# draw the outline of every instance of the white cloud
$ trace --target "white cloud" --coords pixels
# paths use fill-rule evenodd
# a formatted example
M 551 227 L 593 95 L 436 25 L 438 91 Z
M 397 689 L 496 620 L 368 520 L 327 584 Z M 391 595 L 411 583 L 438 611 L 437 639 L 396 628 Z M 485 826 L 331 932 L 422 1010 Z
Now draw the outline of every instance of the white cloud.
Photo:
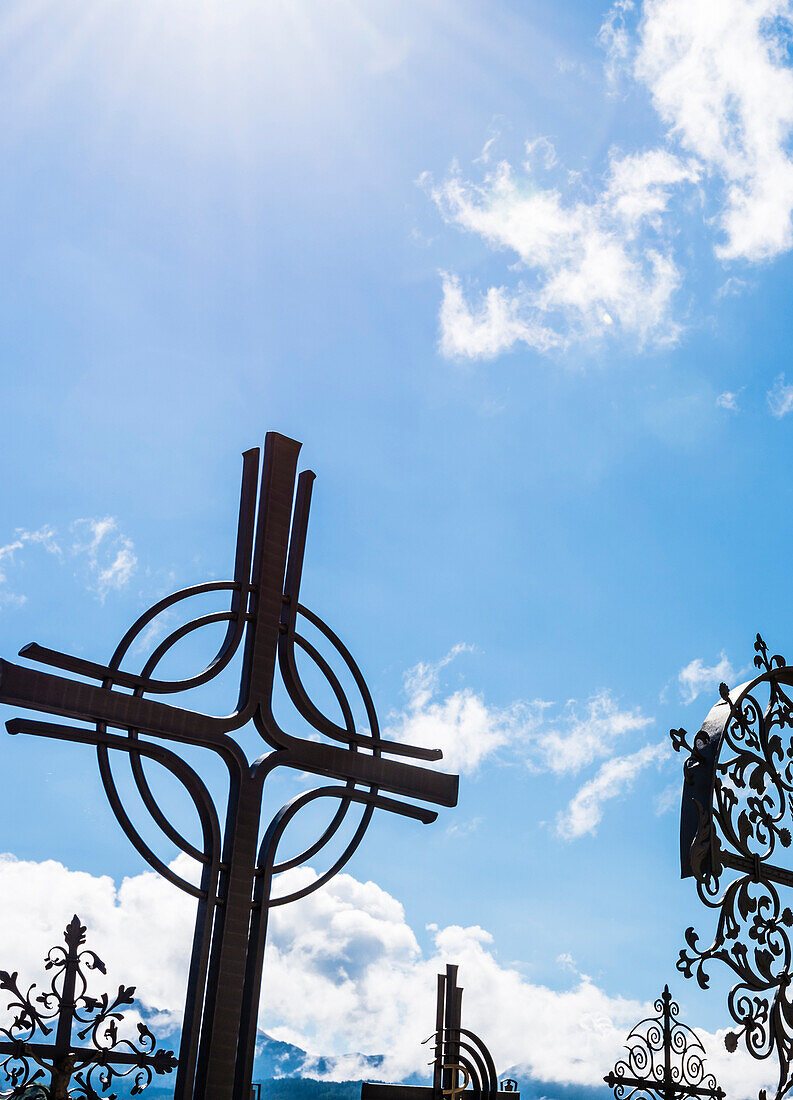
M 717 298 L 739 297 L 747 288 L 748 284 L 746 281 L 731 275 L 725 281 L 718 289 L 716 294 Z
M 716 665 L 706 666 L 701 658 L 695 658 L 680 670 L 678 676 L 681 696 L 685 704 L 691 704 L 702 692 L 715 690 L 721 682 L 731 682 L 736 674 L 723 650 Z
M 674 343 L 683 331 L 675 296 L 685 276 L 673 246 L 697 210 L 690 200 L 694 184 L 702 209 L 702 225 L 714 238 L 715 257 L 723 261 L 765 262 L 793 247 L 793 154 L 793 77 L 788 48 L 793 20 L 792 0 L 645 0 L 640 8 L 629 0 L 617 0 L 604 20 L 599 37 L 606 52 L 606 74 L 612 90 L 621 74 L 647 90 L 663 131 L 659 140 L 627 152 L 611 149 L 606 175 L 583 192 L 580 173 L 569 173 L 558 186 L 548 186 L 537 173 L 555 167 L 555 160 L 530 155 L 550 145 L 530 144 L 523 172 L 502 160 L 479 182 L 466 181 L 457 169 L 430 192 L 448 224 L 479 236 L 492 251 L 505 253 L 515 274 L 511 283 L 465 293 L 455 274 L 444 274 L 440 321 L 442 353 L 457 358 L 491 358 L 521 343 L 541 353 L 563 350 L 578 340 L 622 335 L 640 346 Z M 730 275 L 716 297 L 741 292 L 746 282 Z M 685 263 L 696 260 L 689 247 Z
M 633 73 L 648 87 L 656 110 L 680 148 L 695 156 L 723 185 L 719 223 L 724 236 L 716 251 L 721 258 L 756 261 L 770 258 L 791 247 L 791 211 L 793 207 L 793 167 L 789 147 L 793 118 L 793 73 L 786 62 L 785 39 L 790 31 L 791 6 L 787 0 L 717 0 L 694 4 L 684 0 L 645 0 Z
M 129 582 L 137 567 L 137 559 L 132 541 L 119 530 L 117 520 L 112 517 L 78 519 L 70 526 L 74 539 L 72 551 L 75 555 L 85 555 L 88 568 L 88 585 L 103 602 L 111 590 L 119 590 Z
M 468 1026 L 482 1033 L 502 1070 L 521 1063 L 534 1079 L 598 1086 L 604 1072 L 622 1052 L 625 1036 L 636 1021 L 649 1013 L 650 1005 L 605 992 L 586 976 L 570 974 L 568 988 L 556 989 L 530 982 L 515 969 L 500 964 L 491 935 L 480 927 L 451 926 L 434 930 L 432 950 L 423 952 L 399 902 L 375 884 L 342 873 L 314 895 L 272 913 L 259 1023 L 273 1037 L 298 1044 L 312 1056 L 337 1055 L 332 1077 L 339 1079 L 369 1075 L 353 1051 L 386 1056 L 380 1075 L 396 1081 L 412 1073 L 426 1074 L 427 1051 L 421 1043 L 433 1026 L 436 976 L 450 959 L 460 964 Z M 107 983 L 136 981 L 143 1006 L 176 1021 L 182 1007 L 192 921 L 191 901 L 150 872 L 126 878 L 117 888 L 110 878 L 70 871 L 57 862 L 36 863 L 0 857 L 0 893 L 15 900 L 0 910 L 1 966 L 11 964 L 22 976 L 42 974 L 41 959 L 74 911 L 88 924 L 89 943 L 108 964 Z M 727 1058 L 719 1035 L 703 1034 L 710 1069 L 717 1071 L 721 1085 L 737 1100 L 756 1095 L 764 1069 L 742 1051 Z M 294 885 L 310 882 L 315 872 L 307 869 L 292 872 Z
M 679 781 L 676 781 L 667 785 L 656 797 L 654 801 L 654 808 L 656 816 L 661 816 L 679 807 L 681 796 L 681 785 Z
M 557 835 L 566 840 L 573 840 L 588 834 L 594 835 L 603 817 L 603 803 L 621 796 L 631 789 L 637 776 L 649 766 L 658 763 L 668 755 L 666 743 L 658 745 L 648 745 L 628 756 L 611 758 L 604 763 L 592 779 L 583 784 L 564 811 L 557 816 L 556 827 Z
M 540 186 L 528 162 L 521 178 L 504 160 L 478 184 L 463 179 L 458 171 L 429 191 L 447 222 L 481 237 L 493 250 L 509 252 L 523 278 L 513 290 L 492 286 L 475 305 L 467 302 L 458 278 L 447 274 L 443 278 L 443 300 L 440 313 L 441 349 L 447 356 L 491 358 L 520 342 L 543 352 L 566 346 L 571 339 L 598 337 L 614 327 L 643 344 L 675 342 L 681 329 L 671 316 L 671 301 L 681 279 L 665 237 L 663 220 L 673 187 L 697 181 L 697 168 L 664 150 L 656 149 L 624 157 L 613 155 L 600 192 L 594 199 L 565 200 L 556 188 Z
M 775 418 L 780 419 L 789 414 L 793 409 L 793 384 L 785 384 L 785 373 L 781 373 L 775 380 L 773 387 L 767 393 L 767 401 L 771 413 Z
M 491 706 L 482 695 L 465 686 L 442 694 L 441 672 L 461 653 L 474 651 L 472 646 L 457 644 L 440 662 L 421 662 L 405 675 L 406 710 L 390 715 L 386 736 L 404 743 L 443 749 L 442 768 L 472 775 L 487 762 L 519 764 L 535 773 L 550 773 L 560 778 L 575 776 L 595 762 L 615 755 L 625 738 L 647 728 L 653 721 L 638 708 L 625 709 L 609 691 L 600 691 L 582 703 L 572 699 L 560 708 L 545 700 L 515 701 L 506 706 Z M 467 826 L 451 826 L 447 835 L 462 835 Z
M 540 728 L 532 737 L 532 762 L 535 767 L 560 775 L 577 773 L 596 760 L 613 754 L 620 738 L 632 732 L 644 729 L 653 721 L 638 709 L 622 710 L 610 692 L 602 691 L 591 697 L 582 710 L 575 701 L 570 701 L 559 718 L 551 720 L 550 728 Z
M 490 287 L 477 305 L 472 306 L 467 302 L 458 277 L 443 273 L 443 296 L 440 310 L 441 352 L 449 358 L 491 359 L 521 342 L 542 352 L 563 346 L 564 339 L 538 321 L 521 317 L 521 300 L 503 287 Z
M 737 399 L 740 391 L 725 391 L 718 396 L 716 400 L 716 406 L 731 411 L 738 411 Z
M 626 15 L 634 10 L 635 6 L 632 0 L 616 0 L 606 17 L 599 31 L 598 39 L 606 54 L 606 74 L 610 85 L 614 88 L 623 69 L 633 50 L 632 36 L 626 22 Z
M 385 735 L 399 741 L 443 750 L 443 768 L 468 774 L 475 772 L 485 760 L 507 746 L 523 738 L 532 720 L 533 707 L 518 703 L 502 708 L 487 705 L 482 695 L 474 693 L 470 688 L 461 688 L 440 699 L 436 698 L 440 687 L 440 671 L 462 652 L 471 652 L 472 646 L 457 645 L 437 663 L 420 663 L 405 675 L 405 690 L 408 700 L 407 708 L 400 714 L 391 715 Z
M 49 524 L 32 531 L 22 528 L 16 529 L 13 541 L 0 547 L 0 606 L 22 607 L 28 598 L 22 593 L 14 592 L 4 587 L 8 582 L 6 570 L 11 566 L 20 564 L 19 552 L 29 545 L 40 546 L 52 555 L 61 555 L 62 551 L 56 539 L 56 531 Z
M 10 581 L 7 574 L 10 567 L 18 569 L 25 563 L 21 553 L 31 547 L 40 547 L 63 562 L 70 561 L 79 565 L 82 560 L 86 565 L 82 578 L 87 588 L 92 591 L 103 601 L 111 589 L 119 590 L 129 582 L 138 564 L 132 541 L 120 531 L 116 520 L 110 517 L 99 519 L 78 519 L 71 524 L 72 541 L 64 548 L 54 527 L 48 524 L 32 531 L 21 528 L 16 529 L 13 540 L 0 547 L 0 606 L 21 606 L 28 600 L 24 593 L 14 592 L 4 586 Z

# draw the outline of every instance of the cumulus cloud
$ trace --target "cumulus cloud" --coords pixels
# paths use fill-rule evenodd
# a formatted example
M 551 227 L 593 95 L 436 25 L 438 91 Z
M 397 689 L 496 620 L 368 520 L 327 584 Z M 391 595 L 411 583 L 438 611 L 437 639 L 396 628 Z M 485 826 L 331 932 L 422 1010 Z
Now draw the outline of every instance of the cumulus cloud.
M 415 1072 L 426 1076 L 427 1048 L 421 1045 L 434 1019 L 435 976 L 451 959 L 460 964 L 469 1026 L 484 1034 L 499 1067 L 521 1066 L 535 1079 L 583 1085 L 599 1085 L 604 1071 L 622 1051 L 626 1033 L 651 1006 L 606 991 L 575 971 L 571 957 L 563 955 L 559 963 L 571 966 L 566 988 L 554 989 L 533 982 L 499 962 L 491 934 L 478 926 L 434 929 L 432 948 L 423 952 L 399 901 L 375 884 L 342 873 L 316 893 L 286 909 L 273 910 L 258 1025 L 271 1036 L 298 1045 L 310 1054 L 303 1072 L 319 1075 L 318 1056 L 336 1056 L 330 1075 L 337 1079 L 359 1078 L 371 1072 L 354 1052 L 384 1055 L 382 1077 L 397 1081 Z M 16 903 L 0 910 L 0 937 L 5 955 L 22 974 L 42 974 L 41 957 L 59 938 L 64 924 L 76 910 L 88 926 L 92 945 L 108 965 L 108 982 L 136 980 L 143 1010 L 177 1022 L 183 1002 L 192 919 L 191 902 L 151 872 L 125 878 L 118 887 L 108 878 L 71 871 L 55 861 L 39 863 L 0 857 L 0 891 Z M 717 1069 L 721 1085 L 737 1100 L 757 1094 L 762 1068 L 741 1051 L 728 1059 L 719 1055 L 720 1037 L 702 1032 L 712 1069 Z M 310 882 L 315 872 L 305 869 L 293 872 L 293 887 Z
M 440 318 L 442 351 L 447 355 L 473 358 L 494 356 L 520 342 L 542 352 L 566 346 L 571 339 L 598 336 L 615 327 L 642 343 L 675 341 L 680 331 L 669 310 L 680 277 L 662 229 L 672 187 L 697 180 L 696 168 L 666 151 L 658 149 L 625 157 L 613 156 L 599 196 L 566 200 L 556 187 L 542 187 L 528 162 L 522 175 L 504 160 L 479 183 L 467 181 L 457 171 L 439 185 L 428 188 L 447 223 L 480 236 L 494 250 L 507 252 L 522 278 L 514 289 L 492 287 L 470 305 L 458 278 L 445 274 Z
M 556 827 L 557 834 L 564 840 L 574 840 L 587 834 L 594 835 L 602 819 L 604 802 L 620 797 L 630 790 L 639 774 L 651 765 L 660 763 L 668 754 L 667 745 L 663 743 L 658 745 L 648 745 L 629 755 L 608 760 L 601 766 L 593 778 L 583 784 L 564 811 L 557 816 Z
M 695 658 L 680 670 L 678 676 L 681 696 L 685 704 L 693 702 L 699 695 L 706 691 L 715 691 L 722 682 L 731 682 L 736 674 L 723 650 L 716 665 L 706 666 L 701 658 Z
M 684 0 L 617 0 L 605 17 L 599 36 L 606 53 L 606 73 L 612 91 L 621 75 L 648 93 L 663 132 L 659 140 L 627 152 L 611 149 L 607 170 L 598 177 L 571 172 L 551 186 L 540 173 L 556 162 L 539 163 L 531 142 L 523 170 L 502 159 L 478 181 L 466 180 L 457 168 L 429 192 L 449 225 L 479 236 L 490 250 L 505 254 L 513 277 L 480 292 L 464 289 L 455 273 L 443 274 L 440 351 L 453 358 L 491 358 L 521 344 L 543 354 L 567 348 L 576 341 L 619 335 L 643 346 L 676 342 L 683 328 L 676 293 L 686 275 L 675 249 L 676 239 L 699 207 L 717 259 L 755 263 L 771 259 L 793 247 L 793 154 L 793 77 L 788 48 L 793 17 L 790 0 L 715 0 L 694 4 Z M 747 284 L 731 275 L 716 296 L 738 292 Z
M 784 372 L 775 379 L 773 387 L 767 393 L 767 401 L 771 413 L 775 418 L 780 419 L 789 414 L 793 409 L 793 384 L 786 384 Z

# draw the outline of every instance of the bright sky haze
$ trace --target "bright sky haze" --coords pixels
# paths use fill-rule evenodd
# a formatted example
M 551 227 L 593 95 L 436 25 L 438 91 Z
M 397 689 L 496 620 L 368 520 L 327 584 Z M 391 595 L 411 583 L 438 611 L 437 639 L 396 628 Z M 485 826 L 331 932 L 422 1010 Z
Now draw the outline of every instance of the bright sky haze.
M 301 598 L 340 634 L 363 669 L 388 736 L 444 749 L 444 767 L 461 773 L 460 803 L 430 826 L 379 817 L 343 877 L 275 921 L 264 977 L 260 1027 L 317 1055 L 349 1055 L 337 1075 L 356 1075 L 356 1052 L 384 1054 L 395 1079 L 423 1067 L 438 967 L 458 960 L 472 1026 L 488 1038 L 500 1069 L 519 1064 L 536 1081 L 597 1085 L 635 1021 L 668 981 L 688 1021 L 705 1029 L 711 1064 L 734 1100 L 756 1094 L 770 1069 L 724 1053 L 724 982 L 703 993 L 674 969 L 689 924 L 708 939 L 713 921 L 679 873 L 678 812 L 682 762 L 669 745 L 669 727 L 698 728 L 723 682 L 747 680 L 758 630 L 775 653 L 793 654 L 791 308 L 793 285 L 793 6 L 781 0 L 522 1 L 254 0 L 9 0 L 0 14 L 2 427 L 5 454 L 0 539 L 0 654 L 10 660 L 29 640 L 104 662 L 135 616 L 170 590 L 232 573 L 241 453 L 274 429 L 304 442 L 301 465 L 317 472 Z M 1 965 L 31 970 L 77 906 L 101 955 L 136 981 L 150 1008 L 173 1021 L 180 1010 L 191 911 L 146 869 L 113 820 L 88 748 L 3 736 Z M 278 781 L 275 800 L 303 788 L 294 776 Z M 232 709 L 219 687 L 207 706 Z

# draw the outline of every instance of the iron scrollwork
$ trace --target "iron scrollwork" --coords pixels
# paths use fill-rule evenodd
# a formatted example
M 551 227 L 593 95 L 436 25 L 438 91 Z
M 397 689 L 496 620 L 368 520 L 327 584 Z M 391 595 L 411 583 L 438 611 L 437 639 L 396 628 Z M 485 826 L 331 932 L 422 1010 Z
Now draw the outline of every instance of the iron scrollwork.
M 171 1050 L 156 1048 L 156 1038 L 144 1023 L 138 1022 L 136 1039 L 125 1038 L 121 1032 L 125 1009 L 135 1003 L 135 987 L 120 985 L 114 997 L 105 993 L 97 997 L 88 993 L 88 971 L 106 972 L 105 965 L 96 953 L 84 946 L 86 929 L 76 914 L 64 930 L 64 946 L 52 946 L 45 960 L 45 970 L 53 972 L 49 988 L 35 995 L 35 985 L 20 987 L 17 972 L 0 971 L 0 989 L 9 999 L 8 1010 L 15 1018 L 7 1025 L 0 1025 L 0 1095 L 8 1100 L 16 1100 L 37 1082 L 46 1086 L 53 1100 L 69 1097 L 75 1100 L 117 1100 L 112 1089 L 117 1078 L 131 1078 L 131 1095 L 140 1095 L 156 1075 L 170 1074 L 178 1063 Z M 50 1042 L 41 1041 L 48 1036 L 54 1036 Z
M 728 1008 L 736 1027 L 724 1038 L 728 1050 L 735 1051 L 740 1043 L 758 1060 L 776 1054 L 780 1068 L 775 1100 L 781 1100 L 793 1087 L 793 1001 L 791 997 L 791 938 L 793 915 L 779 888 L 793 886 L 793 872 L 779 862 L 791 843 L 790 819 L 793 812 L 793 702 L 793 670 L 780 654 L 771 654 L 759 633 L 756 638 L 754 663 L 759 673 L 753 680 L 732 690 L 721 683 L 719 699 L 690 745 L 685 729 L 670 731 L 675 750 L 687 749 L 681 815 L 681 870 L 683 877 L 694 876 L 701 901 L 719 914 L 713 943 L 703 947 L 694 928 L 689 926 L 676 968 L 688 978 L 694 977 L 703 989 L 709 986 L 711 961 L 726 964 L 738 979 L 728 995 Z
M 684 1100 L 688 1097 L 711 1097 L 715 1100 L 723 1100 L 725 1094 L 712 1074 L 705 1072 L 705 1049 L 692 1029 L 678 1020 L 679 1006 L 672 998 L 667 984 L 654 1005 L 657 1016 L 645 1018 L 634 1027 L 627 1037 L 627 1057 L 619 1061 L 604 1079 L 618 1100 Z

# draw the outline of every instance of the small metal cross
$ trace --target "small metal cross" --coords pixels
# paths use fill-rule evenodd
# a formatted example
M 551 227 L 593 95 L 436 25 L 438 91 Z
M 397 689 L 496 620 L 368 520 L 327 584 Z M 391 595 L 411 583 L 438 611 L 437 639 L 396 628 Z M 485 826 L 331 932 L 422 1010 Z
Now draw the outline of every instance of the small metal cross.
M 172 1050 L 156 1049 L 156 1038 L 143 1023 L 138 1023 L 136 1042 L 119 1035 L 119 1024 L 125 1019 L 121 1007 L 134 1004 L 135 987 L 120 986 L 114 998 L 105 993 L 98 997 L 88 995 L 86 970 L 106 973 L 105 963 L 92 951 L 84 948 L 86 930 L 76 914 L 64 931 L 65 949 L 59 945 L 49 949 L 44 968 L 54 972 L 49 989 L 33 997 L 34 984 L 25 993 L 18 985 L 18 972 L 0 971 L 0 989 L 11 995 L 9 1010 L 17 1014 L 8 1026 L 0 1026 L 0 1067 L 13 1091 L 3 1094 L 16 1100 L 26 1089 L 49 1076 L 51 1100 L 81 1097 L 92 1100 L 99 1095 L 113 1097 L 108 1091 L 115 1078 L 134 1074 L 133 1095 L 141 1093 L 156 1074 L 169 1074 L 178 1064 Z M 46 1037 L 56 1030 L 53 1043 L 34 1041 L 37 1032 Z M 74 1045 L 75 1028 L 82 1044 Z
M 709 1097 L 715 1100 L 723 1100 L 725 1094 L 711 1073 L 706 1075 L 704 1069 L 704 1048 L 692 1029 L 678 1021 L 679 1006 L 674 1002 L 666 984 L 660 998 L 655 1001 L 655 1008 L 659 1015 L 642 1020 L 629 1033 L 626 1044 L 629 1053 L 626 1059 L 620 1060 L 604 1079 L 618 1100 L 628 1100 L 637 1094 L 648 1100 L 683 1100 L 690 1097 Z

